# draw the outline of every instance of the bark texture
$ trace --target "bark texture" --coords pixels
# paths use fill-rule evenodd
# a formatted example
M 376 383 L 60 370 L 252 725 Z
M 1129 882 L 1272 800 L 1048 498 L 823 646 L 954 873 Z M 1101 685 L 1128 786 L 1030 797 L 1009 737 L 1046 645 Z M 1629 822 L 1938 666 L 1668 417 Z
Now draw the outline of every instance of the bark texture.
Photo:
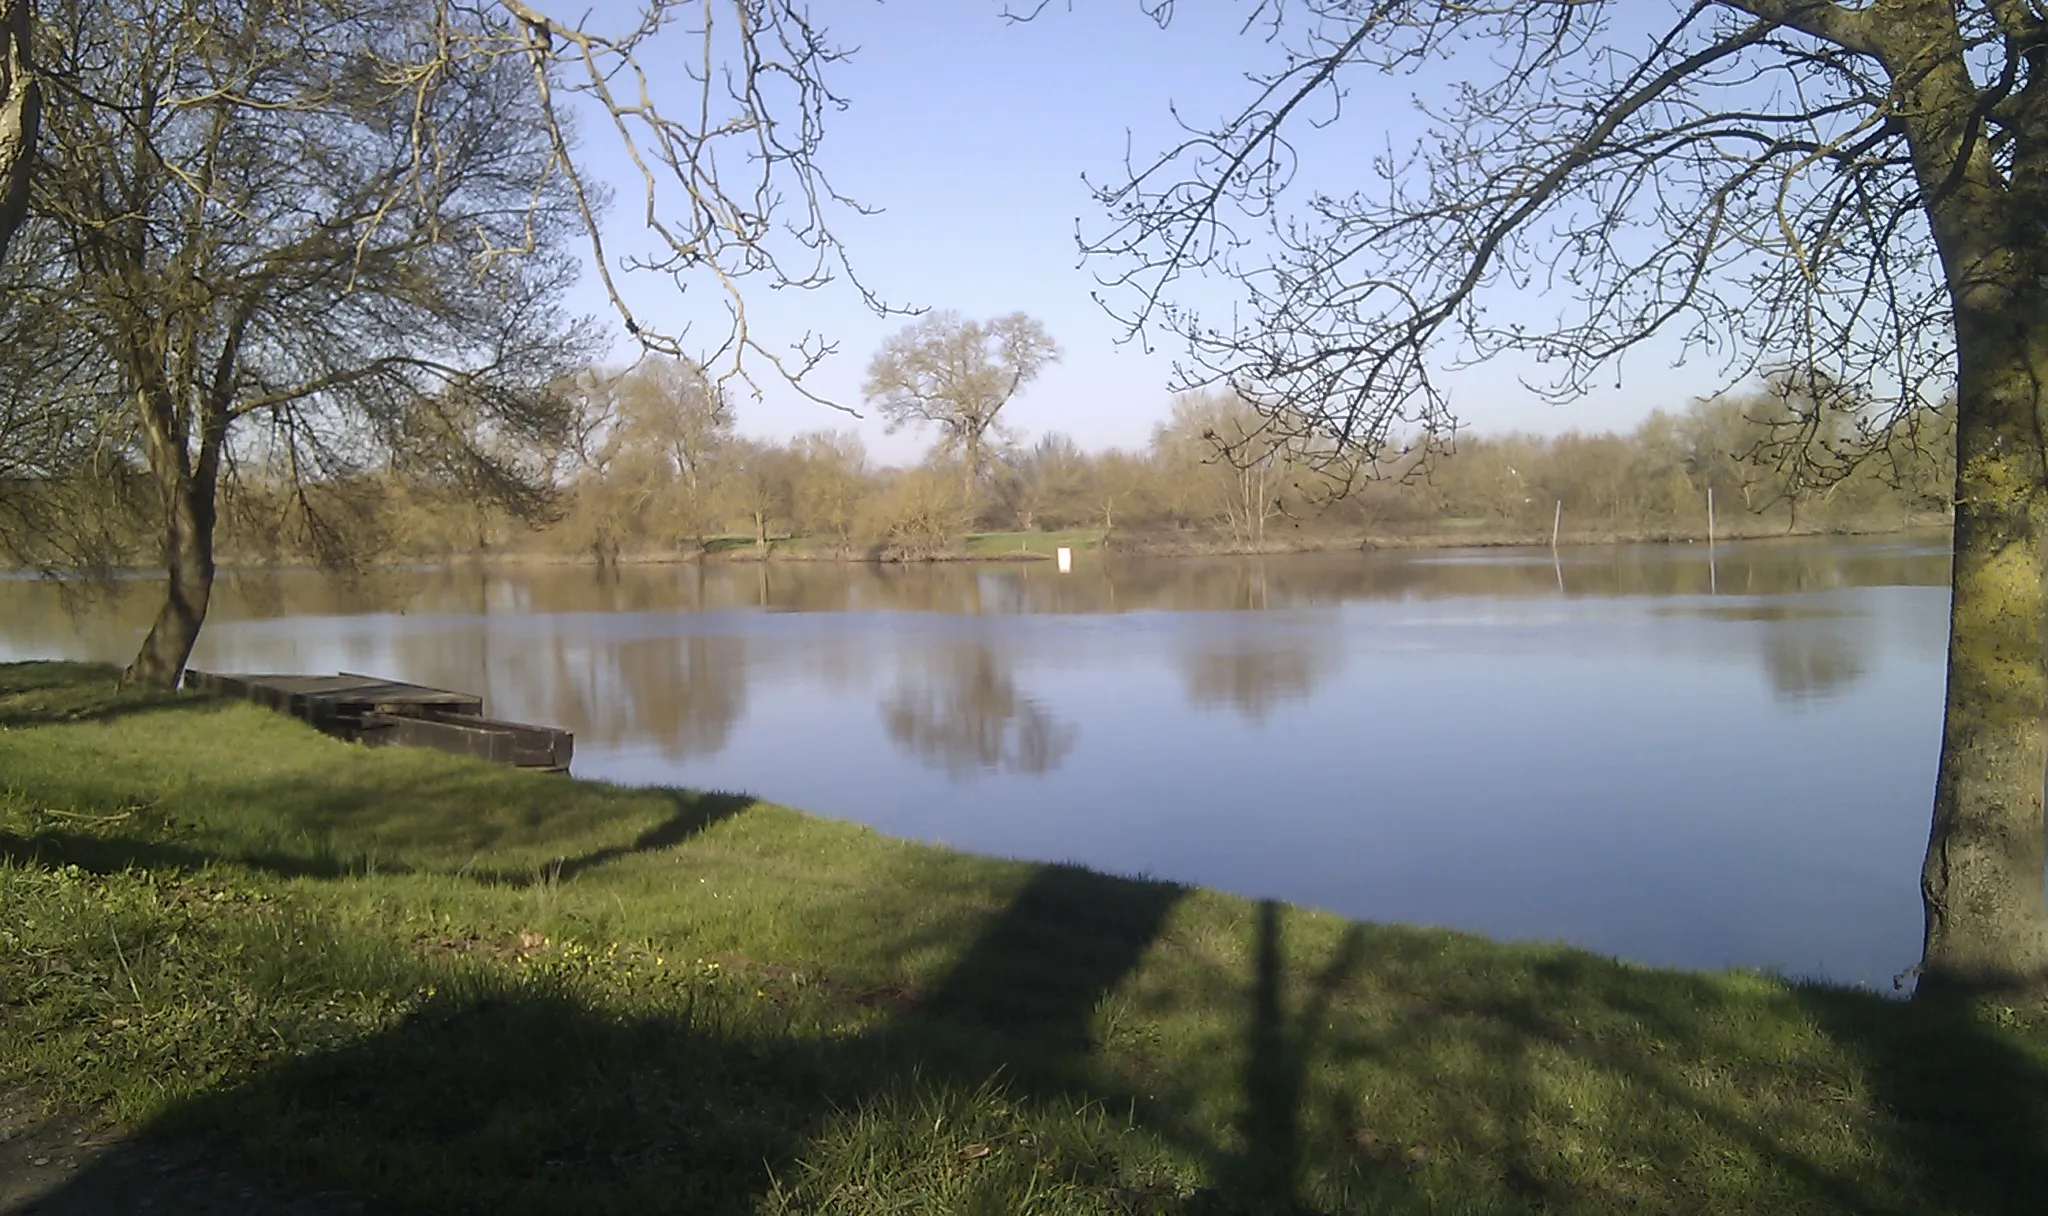
M 138 361 L 146 384 L 138 395 L 145 447 L 158 489 L 164 521 L 163 565 L 166 577 L 165 598 L 149 632 L 123 678 L 129 682 L 161 687 L 177 686 L 205 619 L 215 575 L 214 539 L 221 454 L 229 424 L 224 391 L 218 392 L 202 412 L 195 453 L 185 414 L 177 410 L 170 386 L 148 374 L 149 365 Z
M 2048 894 L 2044 894 L 2044 779 L 2048 773 L 2048 553 L 2048 442 L 2043 413 L 2048 401 L 2048 252 L 2048 104 L 2037 87 L 1990 99 L 1970 76 L 1956 10 L 1935 0 L 1896 0 L 1863 20 L 1890 72 L 1954 313 L 1958 415 L 1954 561 L 1944 725 L 1931 831 L 1922 876 L 1925 927 L 1920 986 L 1928 994 L 1965 992 L 2048 1006 Z M 1982 126 L 1988 103 L 2012 140 L 2003 164 Z
M 2048 484 L 2040 435 L 2041 385 L 2048 372 L 2048 301 L 2034 291 L 2000 312 L 1957 309 L 1964 355 L 1959 430 L 1954 566 L 1944 727 L 1931 834 L 1922 877 L 1925 929 L 1921 984 L 1930 991 L 1963 989 L 2039 1001 L 2048 995 L 2048 899 L 2044 899 L 2044 771 L 2048 771 L 2048 669 L 2044 669 L 2044 621 L 2047 617 Z
M 26 218 L 31 174 L 40 127 L 41 91 L 30 58 L 32 22 L 32 0 L 0 0 L 0 259 L 5 257 L 12 239 Z

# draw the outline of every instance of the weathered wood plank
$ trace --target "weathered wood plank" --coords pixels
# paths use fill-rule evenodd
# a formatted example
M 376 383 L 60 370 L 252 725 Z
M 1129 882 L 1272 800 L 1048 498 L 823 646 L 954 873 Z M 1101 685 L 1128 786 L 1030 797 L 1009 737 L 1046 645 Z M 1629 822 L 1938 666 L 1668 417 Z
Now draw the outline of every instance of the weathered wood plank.
M 481 697 L 355 673 L 332 675 L 213 673 L 188 669 L 184 686 L 222 696 L 244 699 L 301 718 L 325 732 L 370 745 L 423 746 L 523 767 L 566 772 L 573 753 L 573 734 L 560 729 L 484 718 Z

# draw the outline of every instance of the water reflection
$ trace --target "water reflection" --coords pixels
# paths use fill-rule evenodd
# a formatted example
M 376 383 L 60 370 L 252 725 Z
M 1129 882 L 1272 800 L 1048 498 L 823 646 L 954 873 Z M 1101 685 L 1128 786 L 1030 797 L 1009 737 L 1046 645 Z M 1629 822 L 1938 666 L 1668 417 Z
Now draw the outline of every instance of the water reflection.
M 1801 704 L 1831 698 L 1864 675 L 1867 664 L 1857 648 L 1857 633 L 1788 628 L 1770 631 L 1763 650 L 1774 693 L 1783 700 Z
M 1307 700 L 1320 682 L 1335 674 L 1343 664 L 1344 652 L 1332 631 L 1315 629 L 1310 621 L 1293 628 L 1229 629 L 1198 632 L 1180 659 L 1188 704 L 1198 710 L 1231 707 L 1247 722 L 1263 726 L 1276 707 L 1288 702 Z
M 300 571 L 251 574 L 225 583 L 194 662 L 217 670 L 364 671 L 482 693 L 491 713 L 573 729 L 582 775 L 735 790 L 981 851 L 1158 875 L 1370 917 L 1448 924 L 1511 937 L 1557 938 L 1658 963 L 1742 962 L 1879 982 L 1912 960 L 1917 932 L 1916 875 L 1939 732 L 1948 560 L 1938 543 L 1801 541 L 1697 547 L 1370 552 L 1282 559 L 1086 560 L 1067 577 L 1048 564 L 887 567 L 772 562 L 589 569 L 541 566 L 385 571 L 345 584 Z M 0 657 L 127 658 L 156 607 L 146 580 L 69 612 L 54 586 L 0 578 Z
M 987 645 L 951 645 L 938 652 L 924 669 L 911 675 L 882 701 L 881 712 L 890 739 L 906 753 L 958 780 L 996 772 L 1042 774 L 1057 768 L 1074 746 L 1076 728 L 1057 719 L 1042 703 L 1021 693 L 1009 666 Z

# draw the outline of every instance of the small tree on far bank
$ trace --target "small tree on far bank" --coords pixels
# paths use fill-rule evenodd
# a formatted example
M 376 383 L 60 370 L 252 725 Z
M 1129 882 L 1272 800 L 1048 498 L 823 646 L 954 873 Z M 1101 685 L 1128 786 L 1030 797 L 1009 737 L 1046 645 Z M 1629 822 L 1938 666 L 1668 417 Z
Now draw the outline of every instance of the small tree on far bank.
M 865 502 L 874 488 L 866 453 L 858 436 L 850 431 L 821 431 L 798 436 L 789 447 L 793 457 L 792 517 L 798 531 L 829 538 L 838 552 L 845 555 L 853 550 Z
M 882 558 L 894 560 L 928 560 L 946 553 L 973 522 L 974 505 L 966 483 L 957 470 L 940 463 L 897 473 L 869 504 L 864 525 Z
M 985 480 L 990 459 L 988 443 L 1000 412 L 1023 386 L 1060 358 L 1060 350 L 1040 323 L 1019 311 L 984 323 L 966 319 L 954 311 L 929 313 L 887 340 L 869 363 L 863 397 L 878 409 L 893 431 L 912 424 L 932 424 L 941 430 L 940 451 L 960 459 L 969 494 Z
M 753 537 L 757 553 L 766 556 L 772 531 L 778 525 L 789 522 L 793 513 L 797 463 L 789 449 L 773 444 L 748 440 L 736 440 L 727 448 L 724 478 L 729 504 L 742 517 Z

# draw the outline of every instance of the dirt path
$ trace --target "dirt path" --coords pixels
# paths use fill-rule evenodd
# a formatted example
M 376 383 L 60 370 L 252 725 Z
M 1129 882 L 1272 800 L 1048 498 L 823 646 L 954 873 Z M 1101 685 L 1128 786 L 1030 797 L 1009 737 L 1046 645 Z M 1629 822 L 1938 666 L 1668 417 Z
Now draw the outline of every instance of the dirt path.
M 243 1216 L 368 1216 L 383 1211 L 333 1189 L 297 1189 L 250 1174 L 224 1154 L 199 1141 L 161 1141 L 133 1137 L 92 1116 L 44 1118 L 38 1105 L 17 1093 L 0 1090 L 0 1216 L 127 1216 L 138 1213 L 173 1216 L 234 1213 Z

